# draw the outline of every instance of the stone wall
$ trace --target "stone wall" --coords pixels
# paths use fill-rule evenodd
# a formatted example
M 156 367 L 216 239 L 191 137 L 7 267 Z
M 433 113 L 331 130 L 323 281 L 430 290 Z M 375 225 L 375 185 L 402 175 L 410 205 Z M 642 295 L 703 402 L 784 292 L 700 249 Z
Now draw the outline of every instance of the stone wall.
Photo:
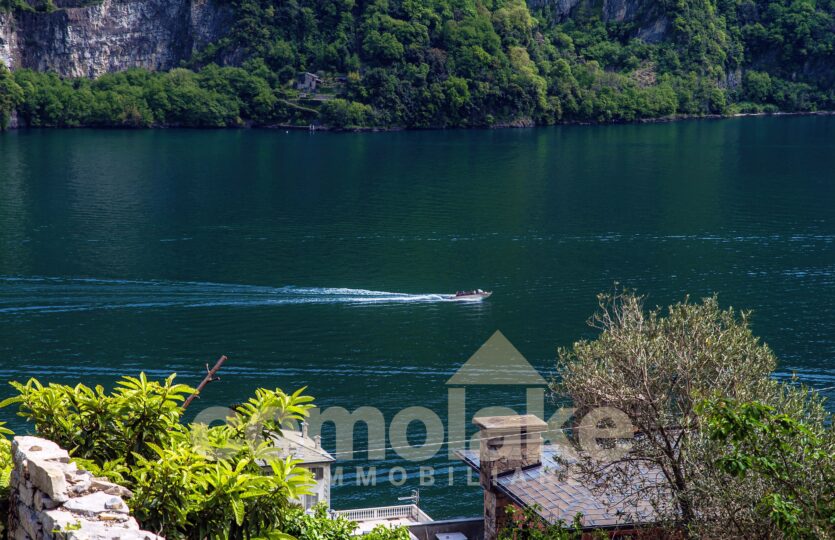
M 10 485 L 9 537 L 14 540 L 165 540 L 155 534 L 140 530 L 138 523 L 130 515 L 124 499 L 131 496 L 130 491 L 123 487 L 93 476 L 90 472 L 79 469 L 70 459 L 68 453 L 53 442 L 36 437 L 20 436 L 14 438 L 12 445 L 13 468 Z

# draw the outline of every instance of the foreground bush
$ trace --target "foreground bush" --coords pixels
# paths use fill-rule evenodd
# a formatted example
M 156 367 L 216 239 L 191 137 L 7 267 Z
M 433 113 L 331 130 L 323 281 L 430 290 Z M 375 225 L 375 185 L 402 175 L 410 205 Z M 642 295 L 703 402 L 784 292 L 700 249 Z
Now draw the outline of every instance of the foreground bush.
M 18 394 L 4 401 L 0 406 L 17 405 L 19 415 L 32 422 L 38 435 L 50 439 L 69 450 L 75 461 L 95 474 L 109 477 L 132 490 L 135 495 L 129 502 L 133 513 L 146 529 L 156 531 L 170 539 L 228 538 L 237 540 L 281 529 L 286 513 L 292 511 L 292 501 L 309 492 L 314 479 L 293 460 L 279 458 L 265 435 L 270 431 L 278 431 L 291 421 L 304 419 L 313 399 L 300 391 L 287 395 L 279 389 L 261 390 L 229 416 L 223 426 L 183 425 L 181 402 L 195 390 L 188 386 L 174 383 L 174 374 L 162 382 L 149 381 L 142 373 L 138 378 L 124 376 L 109 394 L 103 387 L 71 386 L 55 384 L 44 385 L 34 378 L 25 383 L 11 382 Z M 266 464 L 271 474 L 264 474 L 260 464 Z M 4 454 L 0 451 L 0 466 L 4 465 Z
M 326 507 L 322 505 L 316 507 L 313 513 L 306 513 L 299 508 L 289 510 L 285 515 L 285 523 L 282 532 L 300 540 L 346 540 L 354 536 L 358 527 L 356 523 L 340 516 L 329 517 Z M 410 535 L 408 529 L 404 527 L 390 527 L 383 525 L 378 525 L 371 531 L 362 536 L 362 540 L 410 540 Z M 273 540 L 279 540 L 276 535 Z

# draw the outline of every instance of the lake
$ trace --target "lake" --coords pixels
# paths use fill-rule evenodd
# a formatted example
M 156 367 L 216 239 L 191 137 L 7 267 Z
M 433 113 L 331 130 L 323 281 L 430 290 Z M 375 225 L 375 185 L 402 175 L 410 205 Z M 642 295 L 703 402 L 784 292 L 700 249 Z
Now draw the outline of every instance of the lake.
M 256 387 L 307 388 L 321 407 L 377 407 L 389 420 L 404 407 L 423 406 L 447 419 L 447 379 L 498 329 L 547 378 L 558 348 L 594 334 L 585 322 L 596 307 L 596 294 L 620 283 L 646 294 L 651 305 L 717 293 L 723 305 L 754 310 L 753 327 L 781 358 L 779 378 L 795 374 L 835 398 L 835 117 L 785 117 L 594 127 L 342 134 L 272 131 L 157 131 L 36 130 L 0 133 L 0 378 L 111 384 L 119 376 L 143 371 L 157 378 L 176 371 L 184 381 L 197 385 L 208 363 L 225 353 L 230 360 L 193 408 L 244 401 Z M 435 518 L 481 514 L 481 490 L 467 485 L 463 466 L 441 452 L 428 464 L 453 469 L 452 487 L 444 476 L 421 488 L 421 506 Z M 359 487 L 351 472 L 366 461 L 344 456 L 345 484 L 333 489 L 334 508 L 392 504 L 420 484 L 419 468 L 389 451 L 378 475 L 402 465 L 410 476 L 402 486 Z M 488 405 L 523 406 L 525 395 L 510 387 L 472 387 L 467 396 L 468 414 Z M 438 295 L 466 288 L 493 289 L 494 296 L 480 305 L 445 301 Z M 22 431 L 21 421 L 2 410 L 3 418 Z M 325 430 L 324 445 L 332 450 L 333 433 Z M 355 448 L 366 449 L 362 428 Z

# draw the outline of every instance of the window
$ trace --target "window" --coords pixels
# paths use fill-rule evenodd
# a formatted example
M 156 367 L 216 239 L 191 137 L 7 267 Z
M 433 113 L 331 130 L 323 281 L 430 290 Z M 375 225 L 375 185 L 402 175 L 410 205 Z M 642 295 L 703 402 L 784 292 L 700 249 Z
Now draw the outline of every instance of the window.
M 318 494 L 312 494 L 308 495 L 304 495 L 303 500 L 303 505 L 306 510 L 312 508 L 317 504 L 318 504 L 319 500 Z

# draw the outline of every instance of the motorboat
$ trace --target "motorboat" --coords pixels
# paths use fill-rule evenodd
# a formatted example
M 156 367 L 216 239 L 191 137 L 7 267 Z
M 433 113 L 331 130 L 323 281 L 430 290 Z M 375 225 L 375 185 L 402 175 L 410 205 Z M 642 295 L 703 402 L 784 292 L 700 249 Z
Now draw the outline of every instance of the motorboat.
M 492 291 L 485 291 L 481 289 L 475 289 L 477 290 L 457 291 L 454 295 L 450 295 L 446 298 L 450 300 L 463 301 L 480 301 L 486 299 L 492 295 Z

